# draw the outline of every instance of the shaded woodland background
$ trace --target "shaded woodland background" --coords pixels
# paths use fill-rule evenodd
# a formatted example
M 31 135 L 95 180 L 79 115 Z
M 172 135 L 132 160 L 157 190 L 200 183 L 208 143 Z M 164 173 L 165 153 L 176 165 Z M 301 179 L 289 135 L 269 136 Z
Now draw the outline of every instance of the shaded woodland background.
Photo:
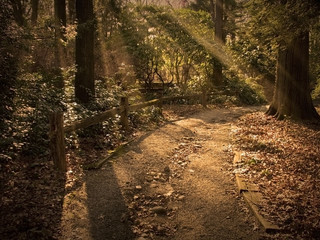
M 0 81 L 1 91 L 0 122 L 1 138 L 0 142 L 1 200 L 1 235 L 8 239 L 13 238 L 18 231 L 22 238 L 51 238 L 57 226 L 51 220 L 59 221 L 59 210 L 67 181 L 65 175 L 54 170 L 50 159 L 48 131 L 48 118 L 51 112 L 63 110 L 66 124 L 118 106 L 120 96 L 128 96 L 130 104 L 165 96 L 178 96 L 206 92 L 210 104 L 222 106 L 270 104 L 268 113 L 277 119 L 320 120 L 313 104 L 320 97 L 320 6 L 317 0 L 300 1 L 232 0 L 175 1 L 63 0 L 3 0 L 0 9 Z M 118 117 L 66 136 L 68 150 L 86 155 L 84 149 L 90 144 L 90 154 L 97 155 L 100 149 L 113 149 L 133 136 L 121 130 Z M 152 122 L 159 122 L 162 118 L 158 108 L 153 107 L 129 114 L 129 123 L 132 128 L 143 128 Z M 186 104 L 191 102 L 185 101 L 179 103 Z

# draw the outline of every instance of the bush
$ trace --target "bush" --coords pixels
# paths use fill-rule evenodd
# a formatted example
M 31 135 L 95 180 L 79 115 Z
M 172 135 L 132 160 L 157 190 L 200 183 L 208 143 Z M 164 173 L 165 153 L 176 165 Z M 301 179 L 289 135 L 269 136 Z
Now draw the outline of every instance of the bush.
M 21 151 L 25 155 L 39 155 L 48 154 L 48 121 L 50 113 L 57 110 L 62 110 L 65 108 L 62 104 L 62 92 L 54 87 L 54 82 L 55 80 L 49 73 L 46 77 L 38 73 L 24 73 L 19 76 L 17 84 L 16 99 L 16 111 L 14 117 L 14 128 L 16 133 L 15 138 L 15 146 L 17 151 Z
M 12 48 L 13 44 L 18 44 L 15 35 L 14 28 L 10 29 L 11 21 L 11 16 L 9 10 L 8 3 L 5 2 L 0 5 L 0 73 L 0 84 L 1 88 L 0 99 L 1 104 L 0 107 L 0 130 L 1 134 L 0 145 L 0 168 L 2 163 L 6 162 L 12 158 L 14 154 L 12 150 L 14 141 L 13 140 L 13 136 L 14 132 L 12 127 L 13 123 L 13 114 L 15 109 L 14 104 L 14 100 L 16 87 L 17 63 L 17 57 L 14 48 Z

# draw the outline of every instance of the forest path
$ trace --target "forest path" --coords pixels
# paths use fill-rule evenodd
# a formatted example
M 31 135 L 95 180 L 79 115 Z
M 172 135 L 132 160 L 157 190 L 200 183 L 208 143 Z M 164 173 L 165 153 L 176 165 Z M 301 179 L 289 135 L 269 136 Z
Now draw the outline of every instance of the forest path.
M 63 215 L 61 239 L 116 239 L 120 240 L 131 239 L 145 240 L 150 239 L 202 240 L 247 239 L 260 239 L 262 232 L 249 212 L 237 191 L 232 171 L 231 134 L 232 125 L 237 118 L 246 113 L 261 110 L 261 107 L 232 107 L 234 108 L 211 109 L 204 110 L 187 117 L 174 120 L 155 130 L 145 134 L 130 144 L 126 152 L 111 162 L 104 165 L 100 170 L 87 172 L 83 186 L 65 199 L 66 211 Z

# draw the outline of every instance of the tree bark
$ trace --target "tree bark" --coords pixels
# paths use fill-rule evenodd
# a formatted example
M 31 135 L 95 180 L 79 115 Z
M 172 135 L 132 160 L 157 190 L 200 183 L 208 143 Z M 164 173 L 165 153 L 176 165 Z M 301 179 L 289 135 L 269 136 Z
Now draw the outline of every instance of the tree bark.
M 76 100 L 80 103 L 86 104 L 92 101 L 95 93 L 94 84 L 94 23 L 93 4 L 93 0 L 76 0 L 76 11 L 78 22 L 76 42 L 76 60 L 77 70 L 75 78 L 75 94 Z
M 120 116 L 121 116 L 120 120 L 122 127 L 123 130 L 128 131 L 129 129 L 128 115 L 129 109 L 128 97 L 121 97 L 120 102 L 120 106 L 123 108 Z
M 223 0 L 216 0 L 215 9 L 215 42 L 219 45 L 221 46 L 224 45 L 223 23 Z M 216 62 L 214 65 L 214 71 L 215 81 L 215 85 L 220 86 L 222 85 L 223 81 L 222 68 L 222 64 L 216 60 Z
M 213 23 L 215 23 L 215 7 L 214 0 L 210 0 L 210 13 Z
M 64 172 L 67 170 L 66 160 L 65 147 L 65 137 L 63 125 L 64 124 L 63 119 L 63 113 L 61 112 L 56 112 L 51 114 L 50 119 L 50 134 L 49 132 L 50 141 L 51 157 L 53 161 L 56 168 L 57 169 Z
M 25 16 L 25 6 L 21 0 L 12 0 L 8 1 L 10 2 L 12 9 L 13 16 L 15 20 L 15 21 L 18 25 L 22 27 L 26 26 L 26 20 L 24 14 Z
M 215 9 L 215 40 L 222 44 L 224 43 L 223 36 L 223 0 L 216 0 Z
M 76 7 L 76 1 L 74 0 L 68 0 L 68 12 L 69 14 L 68 18 L 70 23 L 73 24 L 75 22 L 76 14 L 75 5 Z
M 276 81 L 273 100 L 267 112 L 268 115 L 272 115 L 279 119 L 287 117 L 297 120 L 309 120 L 320 119 L 320 118 L 313 105 L 310 93 L 309 66 L 309 32 L 305 31 L 293 39 L 287 46 L 283 46 L 279 49 L 277 62 Z
M 64 0 L 54 0 L 54 4 L 55 20 L 56 33 L 57 35 L 63 33 L 63 27 L 66 27 L 66 1 Z
M 55 59 L 56 63 L 55 64 L 58 69 L 59 69 L 66 66 L 66 60 L 65 62 L 66 55 L 65 46 L 64 48 L 63 42 L 65 39 L 64 32 L 65 34 L 66 20 L 66 1 L 64 0 L 54 0 L 54 8 L 55 30 Z M 58 82 L 57 83 L 57 87 L 59 88 L 63 88 L 64 86 L 64 82 L 62 77 L 60 77 Z
M 32 25 L 36 25 L 38 18 L 38 14 L 39 0 L 32 0 L 31 3 L 32 12 L 31 17 L 31 23 Z

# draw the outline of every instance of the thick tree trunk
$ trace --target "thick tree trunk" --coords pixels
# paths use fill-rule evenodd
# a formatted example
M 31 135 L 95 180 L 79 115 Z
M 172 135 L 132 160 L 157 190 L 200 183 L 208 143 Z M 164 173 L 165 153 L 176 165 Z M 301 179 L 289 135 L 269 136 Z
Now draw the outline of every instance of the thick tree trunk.
M 93 0 L 76 0 L 76 11 L 78 22 L 76 42 L 76 60 L 77 70 L 75 80 L 75 96 L 78 102 L 86 104 L 90 102 L 93 98 L 95 93 L 94 84 L 94 23 L 93 4 Z
M 285 117 L 289 117 L 296 120 L 308 120 L 319 119 L 319 116 L 313 105 L 310 93 L 309 70 L 309 32 L 304 32 L 293 40 L 288 46 L 281 47 L 278 53 L 277 65 L 276 82 L 273 100 L 266 114 L 273 115 L 278 119 L 282 119 Z
M 32 12 L 31 17 L 31 21 L 32 25 L 36 25 L 38 18 L 38 14 L 39 0 L 32 0 L 31 3 Z
M 215 40 L 219 46 L 224 44 L 223 23 L 223 0 L 216 0 L 215 9 Z M 215 83 L 217 86 L 221 86 L 223 82 L 222 68 L 222 64 L 220 62 L 216 62 L 214 66 L 214 69 Z

